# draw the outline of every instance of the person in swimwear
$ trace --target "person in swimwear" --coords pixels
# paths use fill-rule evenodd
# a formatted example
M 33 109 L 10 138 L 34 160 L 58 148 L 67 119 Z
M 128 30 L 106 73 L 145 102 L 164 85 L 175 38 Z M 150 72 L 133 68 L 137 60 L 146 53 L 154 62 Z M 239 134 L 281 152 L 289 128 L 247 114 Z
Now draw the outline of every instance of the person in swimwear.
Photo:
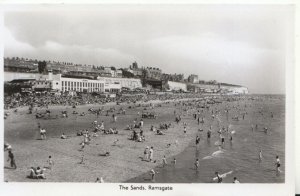
M 262 154 L 262 150 L 260 150 L 259 153 L 259 162 L 262 162 L 262 156 L 263 158 Z
M 196 139 L 196 145 L 198 145 L 200 141 L 200 138 L 197 134 Z
M 276 171 L 280 173 L 282 172 L 280 169 L 281 164 L 280 161 L 279 156 L 276 156 L 276 162 L 275 163 L 276 167 Z
M 234 177 L 233 182 L 234 183 L 240 183 L 237 179 L 237 177 Z
M 196 170 L 198 170 L 199 166 L 199 159 L 196 159 L 195 164 Z
M 221 176 L 218 172 L 215 172 L 216 177 L 213 179 L 217 179 L 217 183 L 222 183 L 222 179 L 223 180 Z

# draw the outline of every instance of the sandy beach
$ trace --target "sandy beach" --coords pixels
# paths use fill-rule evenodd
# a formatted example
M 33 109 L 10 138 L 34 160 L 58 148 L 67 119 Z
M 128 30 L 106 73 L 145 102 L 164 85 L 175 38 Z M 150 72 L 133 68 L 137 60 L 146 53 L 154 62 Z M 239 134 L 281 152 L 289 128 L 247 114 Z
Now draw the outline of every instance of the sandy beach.
M 65 182 L 92 182 L 98 177 L 103 177 L 106 182 L 121 182 L 141 174 L 160 164 L 163 156 L 170 157 L 183 151 L 194 137 L 198 130 L 191 118 L 183 117 L 183 121 L 188 123 L 188 131 L 184 135 L 182 123 L 178 125 L 174 122 L 175 116 L 173 115 L 174 109 L 167 104 L 162 104 L 162 107 L 155 107 L 155 112 L 159 115 L 158 119 L 144 119 L 144 133 L 146 138 L 146 142 L 136 142 L 129 139 L 131 131 L 123 129 L 136 118 L 141 119 L 140 115 L 145 107 L 139 107 L 132 109 L 126 109 L 126 115 L 119 115 L 116 123 L 112 123 L 112 116 L 101 116 L 97 119 L 99 122 L 104 121 L 105 127 L 115 127 L 119 130 L 119 134 L 106 135 L 101 134 L 97 137 L 93 137 L 90 145 L 86 146 L 83 152 L 79 150 L 83 138 L 75 135 L 77 130 L 92 127 L 92 123 L 97 117 L 93 114 L 88 114 L 85 116 L 75 116 L 71 114 L 68 119 L 63 118 L 44 120 L 40 119 L 36 119 L 34 115 L 27 114 L 28 108 L 20 108 L 17 113 L 10 111 L 11 114 L 5 122 L 5 141 L 9 142 L 13 147 L 18 167 L 16 170 L 5 168 L 5 181 L 37 181 L 26 178 L 28 174 L 30 167 L 44 166 L 49 155 L 51 155 L 55 163 L 55 167 L 51 170 L 46 171 L 47 179 L 40 181 Z M 71 111 L 75 110 L 79 112 L 86 111 L 92 107 L 96 108 L 100 106 L 84 105 L 86 106 L 79 106 L 75 109 L 69 106 L 55 106 L 48 108 L 52 111 L 51 116 L 54 116 L 64 109 Z M 166 135 L 157 135 L 149 130 L 152 125 L 157 126 L 162 122 L 171 122 L 172 126 L 169 130 L 165 131 Z M 146 146 L 154 146 L 154 158 L 157 162 L 153 163 L 142 161 L 143 151 Z M 37 125 L 38 121 L 47 131 L 48 140 L 39 140 L 39 131 Z M 63 140 L 58 137 L 63 133 L 70 136 L 68 140 Z M 98 155 L 110 151 L 111 156 L 106 157 Z M 79 164 L 83 153 L 84 153 L 84 164 Z M 118 144 L 113 147 L 113 142 L 119 138 Z M 168 148 L 167 144 L 172 144 Z M 125 107 L 121 105 L 117 107 Z
M 10 114 L 5 121 L 5 141 L 10 143 L 13 147 L 13 151 L 15 155 L 18 168 L 15 170 L 9 168 L 9 162 L 5 163 L 4 180 L 10 182 L 34 182 L 38 181 L 47 182 L 94 182 L 97 177 L 102 177 L 105 182 L 123 182 L 141 175 L 162 164 L 162 159 L 164 155 L 168 159 L 179 154 L 185 150 L 195 139 L 196 134 L 199 134 L 199 128 L 206 130 L 212 125 L 213 129 L 217 129 L 216 121 L 211 120 L 211 115 L 210 110 L 204 109 L 203 117 L 207 121 L 203 124 L 198 125 L 192 116 L 192 112 L 196 109 L 191 107 L 186 113 L 175 101 L 165 101 L 163 102 L 155 101 L 154 109 L 150 109 L 150 102 L 145 103 L 127 104 L 116 105 L 112 103 L 104 106 L 107 109 L 113 106 L 117 109 L 123 108 L 127 110 L 125 115 L 117 114 L 117 122 L 113 123 L 111 115 L 107 116 L 103 114 L 97 117 L 96 115 L 88 112 L 88 108 L 98 108 L 103 106 L 98 105 L 85 105 L 79 106 L 75 109 L 70 106 L 50 106 L 51 116 L 47 119 L 36 119 L 34 114 L 28 114 L 28 107 L 19 108 L 17 112 L 10 110 Z M 99 133 L 99 137 L 92 137 L 91 143 L 85 146 L 84 150 L 80 152 L 80 144 L 83 140 L 83 136 L 76 136 L 76 132 L 81 129 L 93 128 L 92 122 L 96 120 L 99 123 L 104 120 L 105 129 L 116 127 L 119 132 L 118 134 L 105 134 Z M 155 112 L 159 117 L 156 119 L 144 119 L 144 127 L 143 129 L 146 141 L 142 142 L 138 142 L 130 140 L 131 131 L 125 129 L 127 125 L 132 123 L 135 119 L 140 120 L 144 109 Z M 46 179 L 30 179 L 26 177 L 29 173 L 30 167 L 43 167 L 47 165 L 46 160 L 51 155 L 55 164 L 53 168 L 45 171 Z M 144 161 L 142 159 L 145 146 L 154 147 L 154 159 L 156 163 Z M 171 128 L 164 130 L 165 135 L 158 135 L 150 130 L 151 125 L 158 127 L 160 123 L 172 123 Z M 210 109 L 219 110 L 223 110 L 229 103 L 232 105 L 240 105 L 239 101 L 228 102 L 224 101 L 223 103 L 213 104 Z M 41 141 L 38 127 L 38 123 L 47 130 L 47 139 Z M 182 113 L 182 122 L 176 125 L 174 111 Z M 62 110 L 67 110 L 69 114 L 69 118 L 62 118 L 60 114 Z M 79 113 L 86 112 L 86 116 L 72 115 L 73 110 Z M 187 122 L 187 133 L 183 133 L 183 122 Z M 59 139 L 62 132 L 67 135 L 69 139 Z M 109 151 L 111 156 L 100 156 Z M 248 127 L 251 120 L 247 119 L 245 122 Z M 84 154 L 84 163 L 80 164 L 82 156 Z M 46 108 L 37 110 L 40 112 L 45 112 Z M 251 105 L 251 100 L 245 102 Z M 113 142 L 119 140 L 115 146 Z M 7 157 L 7 152 L 5 152 L 5 160 Z M 256 100 L 255 104 L 262 101 Z M 252 107 L 256 107 L 254 103 Z

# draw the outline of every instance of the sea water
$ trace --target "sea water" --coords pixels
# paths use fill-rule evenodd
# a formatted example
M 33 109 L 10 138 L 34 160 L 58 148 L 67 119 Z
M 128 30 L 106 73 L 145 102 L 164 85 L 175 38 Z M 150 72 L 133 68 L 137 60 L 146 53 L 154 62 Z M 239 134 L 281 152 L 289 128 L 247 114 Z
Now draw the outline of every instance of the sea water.
M 152 181 L 149 172 L 127 181 L 128 182 L 143 183 L 211 183 L 216 171 L 222 174 L 230 171 L 234 171 L 223 180 L 224 183 L 232 183 L 235 176 L 242 183 L 283 183 L 285 180 L 285 116 L 284 98 L 274 103 L 265 105 L 267 107 L 262 107 L 263 115 L 258 114 L 257 111 L 252 113 L 248 113 L 244 121 L 232 122 L 230 130 L 235 130 L 232 143 L 225 135 L 225 144 L 221 152 L 215 144 L 219 139 L 217 133 L 213 133 L 210 141 L 206 137 L 206 132 L 202 133 L 200 144 L 196 146 L 195 141 L 191 141 L 188 147 L 181 153 L 174 157 L 168 158 L 168 165 L 164 166 L 161 165 L 153 169 L 156 171 L 155 180 Z M 277 154 L 281 162 L 281 167 L 282 173 L 277 173 L 275 164 Z M 195 168 L 195 159 L 199 159 L 200 164 L 198 169 Z M 252 131 L 251 124 L 258 124 L 258 128 Z M 263 157 L 261 161 L 259 159 L 259 150 L 262 150 Z M 262 130 L 266 126 L 269 128 L 267 134 Z M 270 116 L 270 110 L 275 115 L 272 119 Z M 176 165 L 172 164 L 173 158 L 176 158 Z M 250 119 L 250 122 L 244 122 Z

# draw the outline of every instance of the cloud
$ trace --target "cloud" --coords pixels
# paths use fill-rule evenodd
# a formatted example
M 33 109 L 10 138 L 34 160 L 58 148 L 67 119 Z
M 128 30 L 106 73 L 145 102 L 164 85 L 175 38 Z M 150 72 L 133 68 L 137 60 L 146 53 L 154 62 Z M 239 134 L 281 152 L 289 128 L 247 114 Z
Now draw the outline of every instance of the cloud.
M 9 56 L 17 54 L 30 53 L 34 50 L 34 46 L 33 48 L 30 44 L 21 42 L 16 40 L 8 28 L 4 27 L 3 29 L 4 41 L 5 51 L 5 55 Z
M 10 12 L 5 14 L 6 37 L 5 56 L 22 56 L 30 58 L 65 61 L 77 63 L 125 67 L 136 60 L 141 66 L 157 66 L 167 73 L 183 73 L 187 76 L 193 73 L 198 74 L 200 78 L 206 80 L 215 79 L 222 82 L 234 83 L 248 86 L 256 92 L 284 92 L 284 86 L 281 80 L 273 80 L 274 76 L 284 80 L 284 64 L 287 36 L 287 29 L 291 28 L 292 21 L 289 7 L 280 6 L 149 6 L 94 6 L 87 9 L 72 9 L 72 7 L 64 7 L 60 9 L 42 9 L 38 11 L 20 12 Z

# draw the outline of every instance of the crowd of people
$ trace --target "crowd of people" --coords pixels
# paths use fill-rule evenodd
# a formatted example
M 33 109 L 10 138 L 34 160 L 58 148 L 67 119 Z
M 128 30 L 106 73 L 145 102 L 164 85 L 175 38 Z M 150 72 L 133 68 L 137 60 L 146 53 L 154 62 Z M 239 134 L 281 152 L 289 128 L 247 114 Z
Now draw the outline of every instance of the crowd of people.
M 190 93 L 181 93 L 149 94 L 139 94 L 135 96 L 119 95 L 115 97 L 105 97 L 97 95 L 91 94 L 80 94 L 73 96 L 74 95 L 64 94 L 59 95 L 50 93 L 26 94 L 17 93 L 10 95 L 4 95 L 4 109 L 16 108 L 24 106 L 31 106 L 46 107 L 52 105 L 69 105 L 74 106 L 74 105 L 97 104 L 103 104 L 111 102 L 116 102 L 117 104 L 124 103 L 135 103 L 141 101 L 145 103 L 152 100 L 158 100 L 162 101 L 167 100 L 177 100 L 189 98 L 199 98 L 204 96 L 202 94 Z
M 49 105 L 71 105 L 76 110 L 76 105 L 115 102 L 135 103 L 140 102 L 144 104 L 151 100 L 155 100 L 166 101 L 165 104 L 174 104 L 174 123 L 168 122 L 162 122 L 156 125 L 151 125 L 150 131 L 154 132 L 157 135 L 165 135 L 168 130 L 174 126 L 181 127 L 183 134 L 187 134 L 188 130 L 188 126 L 187 122 L 182 122 L 182 116 L 185 116 L 195 121 L 196 125 L 202 125 L 215 122 L 218 124 L 219 130 L 213 130 L 211 125 L 208 130 L 198 129 L 199 133 L 206 131 L 206 139 L 210 140 L 213 135 L 220 139 L 214 144 L 220 148 L 210 156 L 204 157 L 203 159 L 213 158 L 222 153 L 226 142 L 232 143 L 234 139 L 235 131 L 230 129 L 230 127 L 220 119 L 233 120 L 237 121 L 244 120 L 247 116 L 246 107 L 241 107 L 226 108 L 224 112 L 210 107 L 211 104 L 238 100 L 239 99 L 254 99 L 251 97 L 244 97 L 240 96 L 236 97 L 211 97 L 206 98 L 198 94 L 186 93 L 178 94 L 141 95 L 134 97 L 121 96 L 114 98 L 102 98 L 90 95 L 82 96 L 59 96 L 48 94 L 35 96 L 13 95 L 5 98 L 5 108 L 15 108 L 23 106 L 29 106 L 29 114 L 36 107 L 44 107 L 48 108 Z M 93 128 L 92 132 L 87 129 L 77 131 L 76 135 L 83 138 L 79 150 L 83 152 L 81 163 L 84 164 L 84 152 L 85 146 L 90 144 L 93 137 L 97 137 L 99 133 L 108 134 L 117 134 L 120 132 L 114 127 L 106 128 L 103 122 L 92 121 Z M 144 133 L 144 122 L 143 118 L 150 118 L 157 119 L 158 115 L 145 109 L 144 113 L 138 114 L 140 119 L 135 117 L 133 123 L 127 125 L 127 129 L 131 131 L 129 139 L 138 142 L 143 142 L 147 139 Z M 106 114 L 107 116 L 112 114 L 112 123 L 117 123 L 118 119 L 118 115 L 125 115 L 126 111 L 123 107 L 118 110 L 112 107 L 105 111 L 104 108 L 96 109 L 91 108 L 87 111 L 97 115 Z M 46 179 L 45 172 L 46 169 L 52 170 L 54 163 L 51 155 L 47 161 L 47 166 L 41 167 L 31 167 L 29 177 L 33 179 Z M 154 157 L 154 147 L 145 146 L 143 160 L 144 161 L 155 163 L 158 161 Z M 8 153 L 11 168 L 17 168 L 11 145 L 5 143 L 4 148 Z M 216 171 L 212 181 L 222 183 L 224 178 L 233 173 L 232 171 L 222 174 Z M 41 140 L 46 140 L 46 128 L 39 126 Z M 278 156 L 276 156 L 275 166 L 278 173 L 282 172 L 280 169 L 281 164 Z M 169 164 L 165 154 L 161 159 L 162 166 L 165 167 Z M 200 168 L 201 161 L 197 157 L 194 164 L 197 172 Z M 195 145 L 198 146 L 201 141 L 201 136 L 196 134 Z M 156 170 L 150 170 L 151 179 L 155 180 Z M 263 162 L 263 156 L 261 149 L 258 154 L 259 161 Z M 62 111 L 62 118 L 68 118 L 68 112 Z M 253 131 L 258 129 L 259 126 L 251 124 L 251 130 Z M 233 177 L 233 183 L 239 183 L 238 177 Z M 68 139 L 68 136 L 63 133 L 60 137 L 62 139 Z M 268 134 L 268 127 L 264 126 L 262 131 Z M 110 152 L 104 152 L 102 156 L 111 156 Z M 175 165 L 179 161 L 174 158 L 171 162 Z M 96 182 L 104 182 L 103 178 L 97 178 Z M 233 115 L 232 119 L 227 118 L 230 111 Z M 113 145 L 117 145 L 120 139 L 116 139 Z M 210 114 L 210 120 L 206 119 L 207 114 Z M 46 115 L 50 115 L 50 110 L 47 110 Z M 191 99 L 186 101 L 180 101 L 183 99 Z M 150 103 L 149 107 L 155 107 Z M 168 148 L 172 144 L 166 144 Z M 165 100 L 176 100 L 175 102 Z M 142 105 L 136 104 L 137 107 Z M 9 116 L 8 112 L 5 116 Z M 72 114 L 82 115 L 77 113 Z M 274 115 L 272 112 L 272 119 Z
M 215 122 L 218 124 L 219 130 L 213 130 L 211 124 L 209 128 L 206 133 L 208 143 L 210 142 L 212 135 L 217 135 L 218 140 L 214 143 L 220 150 L 214 152 L 212 155 L 204 157 L 203 159 L 209 159 L 217 157 L 224 152 L 225 145 L 226 139 L 232 146 L 233 139 L 236 131 L 230 129 L 228 114 L 230 112 L 233 116 L 231 120 L 234 121 L 238 121 L 243 120 L 247 117 L 246 106 L 239 106 L 241 107 L 233 106 L 232 108 L 228 107 L 223 111 L 207 107 L 203 107 L 198 101 L 187 101 L 175 103 L 180 106 L 181 111 L 174 111 L 175 121 L 178 125 L 181 120 L 181 115 L 185 113 L 186 114 L 190 114 L 197 123 L 198 125 L 201 123 L 203 128 L 203 124 L 208 123 L 212 124 Z M 231 171 L 221 174 L 217 170 L 215 173 L 215 177 L 212 178 L 212 182 L 222 183 L 224 178 L 234 173 Z M 277 154 L 274 162 L 275 166 L 274 172 L 275 170 L 278 175 L 283 172 L 280 168 L 281 164 L 280 160 Z M 256 131 L 260 131 L 268 135 L 268 126 L 263 126 L 260 130 L 257 124 L 254 126 L 252 123 L 251 128 L 252 132 Z M 155 181 L 155 175 L 160 172 L 154 170 L 153 168 L 150 172 L 151 180 Z M 194 163 L 195 169 L 197 172 L 200 168 L 200 161 L 197 157 Z M 263 160 L 263 154 L 261 148 L 258 153 L 258 160 L 260 164 Z M 195 143 L 196 147 L 199 145 L 201 139 L 199 135 L 196 135 Z M 162 167 L 165 167 L 167 164 L 167 160 L 165 156 L 163 156 L 162 161 Z M 184 121 L 182 124 L 184 134 L 187 132 L 187 124 Z M 144 152 L 144 159 L 148 161 L 148 152 L 147 154 L 148 146 Z M 205 112 L 211 115 L 209 120 L 205 120 L 204 115 Z M 236 176 L 234 176 L 232 182 L 235 183 L 241 183 Z M 270 114 L 271 118 L 274 118 L 274 114 L 272 111 Z M 200 133 L 204 131 L 203 129 L 198 129 Z M 151 126 L 151 130 L 155 130 L 155 127 Z M 265 112 L 259 111 L 262 116 Z M 174 163 L 175 165 L 177 160 L 174 157 Z M 222 121 L 221 118 L 227 120 L 226 122 Z

